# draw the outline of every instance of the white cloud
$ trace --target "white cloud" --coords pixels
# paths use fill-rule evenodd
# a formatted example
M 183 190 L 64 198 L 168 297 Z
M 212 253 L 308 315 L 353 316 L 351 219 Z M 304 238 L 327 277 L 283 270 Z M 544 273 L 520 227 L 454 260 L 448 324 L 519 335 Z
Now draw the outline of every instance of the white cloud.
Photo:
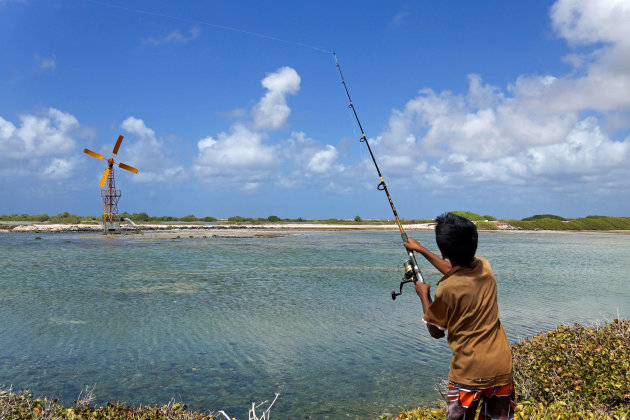
M 43 171 L 43 175 L 50 178 L 55 179 L 66 179 L 71 176 L 75 166 L 77 162 L 74 162 L 70 159 L 58 158 L 54 158 L 50 164 Z
M 551 13 L 553 28 L 564 38 L 571 43 L 591 44 L 601 42 L 605 42 L 626 44 L 630 43 L 628 36 L 630 32 L 630 3 L 625 0 L 559 0 L 552 6 Z
M 329 172 L 332 168 L 338 158 L 338 154 L 336 148 L 331 145 L 326 145 L 325 149 L 317 152 L 312 156 L 307 165 L 307 168 L 311 171 L 315 173 L 321 174 Z
M 151 129 L 146 126 L 143 120 L 131 116 L 125 119 L 121 125 L 123 129 L 142 138 L 150 139 L 151 140 L 155 140 L 155 132 Z
M 77 149 L 77 143 L 75 137 L 80 134 L 81 128 L 76 118 L 72 115 L 53 108 L 50 108 L 40 115 L 25 114 L 20 116 L 20 123 L 18 127 L 0 116 L 0 173 L 5 176 L 33 176 L 51 180 L 67 179 L 72 175 L 77 165 L 76 155 Z
M 273 173 L 273 169 L 279 166 L 280 161 L 277 157 L 276 147 L 263 144 L 263 134 L 251 130 L 241 123 L 233 125 L 229 133 L 223 132 L 219 133 L 216 139 L 208 137 L 198 141 L 198 156 L 193 166 L 194 172 L 203 180 L 214 184 L 222 188 L 230 188 L 255 189 L 260 183 L 268 181 Z
M 188 175 L 183 166 L 173 161 L 173 151 L 164 140 L 157 140 L 154 130 L 146 126 L 142 119 L 131 116 L 124 120 L 120 127 L 139 138 L 135 140 L 126 138 L 121 145 L 117 161 L 136 168 L 140 171 L 130 179 L 135 182 L 146 183 L 176 183 L 185 180 Z
M 175 30 L 171 32 L 166 35 L 157 37 L 151 37 L 146 40 L 147 43 L 154 45 L 159 45 L 167 43 L 172 44 L 185 44 L 198 38 L 201 33 L 201 29 L 197 26 L 193 26 L 187 33 L 183 33 L 179 30 Z
M 56 67 L 56 57 L 53 55 L 49 57 L 42 57 L 36 54 L 35 58 L 38 64 L 38 67 L 42 70 L 55 69 Z
M 295 70 L 289 67 L 283 67 L 263 79 L 261 83 L 268 91 L 255 107 L 253 111 L 254 119 L 254 126 L 258 129 L 277 129 L 283 126 L 289 116 L 291 111 L 286 102 L 286 95 L 294 95 L 299 91 L 301 79 Z
M 293 132 L 290 138 L 275 145 L 270 144 L 271 131 L 285 126 L 291 111 L 286 102 L 286 95 L 298 93 L 300 85 L 300 77 L 295 70 L 289 67 L 283 67 L 265 77 L 261 84 L 268 90 L 254 108 L 252 114 L 253 122 L 241 121 L 234 123 L 229 131 L 200 139 L 197 144 L 198 154 L 193 167 L 194 173 L 204 182 L 216 188 L 227 188 L 243 190 L 256 190 L 266 183 L 271 183 L 281 188 L 296 188 L 317 179 L 329 182 L 346 169 L 339 162 L 337 149 L 331 145 L 324 145 L 300 132 Z
M 584 194 L 591 194 L 584 186 L 597 189 L 601 185 L 630 189 L 630 138 L 615 140 L 603 130 L 604 126 L 624 131 L 630 127 L 630 39 L 630 1 L 560 0 L 553 6 L 551 14 L 554 28 L 572 45 L 593 48 L 589 51 L 581 50 L 566 57 L 565 62 L 575 65 L 575 71 L 566 75 L 521 75 L 504 89 L 484 83 L 479 75 L 469 75 L 469 90 L 463 95 L 426 89 L 406 103 L 404 109 L 392 111 L 387 129 L 381 134 L 375 146 L 384 171 L 399 179 L 410 176 L 428 185 L 467 189 L 473 196 L 476 186 L 501 185 L 535 187 L 551 187 L 557 190 L 581 188 Z
M 392 19 L 392 23 L 394 26 L 398 26 L 402 25 L 405 19 L 409 16 L 409 12 L 403 11 L 396 13 Z

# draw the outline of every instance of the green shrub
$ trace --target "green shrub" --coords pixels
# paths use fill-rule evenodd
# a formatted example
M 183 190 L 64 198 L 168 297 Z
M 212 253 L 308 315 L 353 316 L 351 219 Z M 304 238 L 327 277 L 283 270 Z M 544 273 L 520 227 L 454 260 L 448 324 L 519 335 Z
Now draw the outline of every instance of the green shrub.
M 494 217 L 489 215 L 486 215 L 482 216 L 485 220 L 490 221 L 496 221 L 498 220 Z
M 498 226 L 490 222 L 484 221 L 477 221 L 476 224 L 478 230 L 497 230 L 499 229 Z
M 230 222 L 236 222 L 234 223 L 243 222 L 246 220 L 244 217 L 238 216 L 233 216 L 226 219 Z
M 403 219 L 405 220 L 401 220 L 401 223 L 406 224 L 420 224 L 433 223 L 436 221 L 433 219 L 429 219 L 431 220 L 425 219 Z M 386 221 L 389 222 L 394 223 L 394 221 Z M 377 221 L 373 221 L 373 222 L 377 222 Z M 379 222 L 383 222 L 381 221 L 379 221 Z
M 581 325 L 561 326 L 552 331 L 532 337 L 512 346 L 516 395 L 515 419 L 558 419 L 562 420 L 577 419 L 626 419 L 630 417 L 630 321 L 622 319 L 599 326 L 585 327 Z M 400 413 L 395 419 L 445 419 L 446 415 L 441 401 L 442 408 L 431 409 L 421 407 Z
M 267 218 L 267 221 L 272 222 L 278 222 L 282 220 L 277 216 L 273 215 L 272 215 Z
M 78 224 L 83 218 L 79 216 L 65 212 L 51 217 L 47 220 L 51 223 L 58 224 Z
M 533 221 L 541 219 L 549 219 L 566 220 L 568 220 L 560 216 L 549 214 L 543 214 L 541 215 L 536 215 L 526 218 L 525 218 L 521 220 L 528 221 Z
M 467 219 L 471 221 L 480 221 L 485 220 L 485 217 L 475 213 L 466 211 L 453 211 L 449 212 L 458 215 Z
M 630 218 L 626 217 L 618 217 L 596 216 L 587 216 L 589 217 L 570 220 L 570 223 L 580 223 L 585 227 L 582 229 L 591 230 L 630 230 Z
M 520 399 L 549 403 L 560 400 L 566 401 L 570 409 L 600 409 L 608 411 L 619 406 L 630 408 L 630 322 L 626 320 L 615 320 L 605 325 L 588 327 L 577 324 L 571 327 L 562 326 L 550 332 L 538 335 L 513 346 L 515 380 Z
M 540 218 L 528 220 L 508 220 L 506 222 L 515 227 L 527 230 L 619 230 L 630 230 L 630 218 L 625 217 L 588 216 L 590 217 L 565 220 L 561 220 L 561 218 Z
M 0 221 L 32 221 L 43 222 L 48 221 L 49 217 L 46 213 L 39 215 L 33 215 L 23 214 L 19 215 L 15 214 L 7 215 L 0 215 Z
M 66 408 L 50 398 L 36 399 L 26 389 L 14 394 L 11 389 L 6 390 L 0 389 L 0 419 L 14 420 L 23 419 L 74 419 L 107 420 L 194 420 L 213 420 L 218 418 L 211 414 L 204 414 L 197 412 L 186 411 L 186 406 L 173 401 L 166 405 L 161 406 L 143 407 L 134 408 L 117 402 L 109 402 L 105 406 L 93 407 L 90 403 L 79 400 L 75 402 L 75 406 Z

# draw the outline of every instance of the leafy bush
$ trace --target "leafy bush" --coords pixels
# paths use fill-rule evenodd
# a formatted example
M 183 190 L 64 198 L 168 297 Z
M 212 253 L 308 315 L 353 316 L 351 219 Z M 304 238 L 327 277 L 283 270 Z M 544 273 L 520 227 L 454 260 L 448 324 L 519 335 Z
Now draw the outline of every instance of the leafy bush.
M 585 327 L 578 324 L 571 326 L 560 326 L 555 330 L 532 337 L 512 346 L 516 395 L 515 419 L 555 419 L 566 420 L 580 418 L 607 419 L 625 419 L 630 417 L 630 321 L 622 319 L 599 326 Z M 446 414 L 441 401 L 442 408 L 431 409 L 421 407 L 400 413 L 395 419 L 446 419 Z
M 477 221 L 476 224 L 478 230 L 497 230 L 499 229 L 498 226 L 490 222 L 484 221 Z
M 564 220 L 568 220 L 560 216 L 549 214 L 544 214 L 542 215 L 536 215 L 526 218 L 525 218 L 521 220 L 528 221 L 533 221 L 541 219 L 549 219 Z
M 486 215 L 482 216 L 485 220 L 490 221 L 496 221 L 498 220 L 494 217 L 489 215 Z
M 47 220 L 51 223 L 58 224 L 79 224 L 83 217 L 65 212 L 51 217 Z
M 230 222 L 236 222 L 234 223 L 243 222 L 247 220 L 243 217 L 239 216 L 233 216 L 226 219 Z
M 466 211 L 453 211 L 449 212 L 458 215 L 467 219 L 471 221 L 481 221 L 485 220 L 485 217 L 475 213 Z
M 540 218 L 533 220 L 508 220 L 507 223 L 517 228 L 528 230 L 630 230 L 630 218 L 625 217 L 588 216 L 590 217 L 565 220 L 554 218 Z
M 420 224 L 433 223 L 436 221 L 433 219 L 429 220 L 427 219 L 405 219 L 400 221 L 402 222 L 400 223 L 407 224 Z M 377 221 L 372 221 L 375 222 L 379 222 Z M 392 223 L 394 223 L 393 220 Z
M 618 217 L 596 216 L 589 216 L 585 218 L 575 219 L 572 220 L 568 223 L 580 223 L 584 225 L 586 230 L 630 230 L 630 217 Z
M 33 215 L 23 214 L 19 215 L 15 214 L 7 215 L 0 215 L 0 221 L 32 221 L 43 222 L 48 221 L 49 217 L 46 213 L 39 215 Z
M 282 220 L 277 216 L 273 215 L 271 216 L 270 216 L 266 219 L 270 222 L 278 222 Z
M 75 406 L 67 408 L 60 405 L 57 401 L 48 398 L 36 399 L 27 390 L 23 390 L 16 394 L 10 390 L 0 390 L 0 419 L 65 419 L 124 420 L 130 419 L 139 420 L 175 420 L 179 419 L 194 420 L 213 420 L 218 418 L 211 414 L 206 415 L 198 412 L 186 411 L 186 406 L 172 401 L 168 404 L 163 406 L 143 407 L 134 408 L 115 402 L 109 402 L 105 407 L 92 407 L 90 403 L 79 400 L 75 402 Z
M 615 320 L 604 326 L 585 327 L 576 323 L 573 327 L 562 326 L 553 331 L 536 336 L 514 346 L 514 358 L 515 380 L 521 399 L 549 403 L 565 399 L 570 409 L 586 409 L 597 408 L 607 411 L 622 405 L 630 409 L 630 322 L 626 320 Z
M 362 218 L 358 215 L 356 217 L 355 215 L 354 221 L 357 222 L 362 222 Z

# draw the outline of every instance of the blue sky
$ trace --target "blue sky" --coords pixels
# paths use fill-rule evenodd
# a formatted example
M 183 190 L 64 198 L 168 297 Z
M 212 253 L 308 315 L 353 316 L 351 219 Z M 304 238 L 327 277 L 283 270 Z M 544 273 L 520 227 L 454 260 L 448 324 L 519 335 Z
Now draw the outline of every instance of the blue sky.
M 467 210 L 502 218 L 520 218 L 546 212 L 574 218 L 594 214 L 629 216 L 630 193 L 630 1 L 572 0 L 521 2 L 349 1 L 345 2 L 247 1 L 0 0 L 0 214 L 69 212 L 97 216 L 103 211 L 98 184 L 105 164 L 82 153 L 85 146 L 108 157 L 119 134 L 125 135 L 117 160 L 140 169 L 138 174 L 116 170 L 117 186 L 122 190 L 119 211 L 167 215 L 330 218 L 392 218 L 388 200 L 376 187 L 379 180 L 350 109 L 331 51 L 337 54 L 355 106 L 401 218 L 432 218 L 447 210 Z

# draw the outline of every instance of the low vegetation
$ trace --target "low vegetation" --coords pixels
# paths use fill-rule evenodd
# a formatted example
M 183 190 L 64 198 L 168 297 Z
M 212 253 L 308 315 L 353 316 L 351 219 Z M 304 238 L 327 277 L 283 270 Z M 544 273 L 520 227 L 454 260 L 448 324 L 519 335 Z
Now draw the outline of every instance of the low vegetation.
M 488 221 L 482 220 L 484 221 L 480 221 L 476 222 L 477 229 L 480 230 L 499 230 L 499 227 L 495 224 Z
M 525 230 L 548 230 L 567 231 L 590 230 L 630 230 L 630 217 L 588 216 L 584 218 L 569 219 L 549 218 L 540 218 L 533 220 L 506 220 L 505 222 L 514 227 Z
M 619 230 L 630 230 L 630 217 L 590 216 L 581 218 L 569 219 L 551 214 L 536 215 L 519 220 L 512 219 L 506 220 L 498 219 L 490 215 L 480 215 L 476 213 L 465 211 L 451 211 L 474 222 L 480 230 L 498 230 L 505 227 L 518 230 L 539 230 L 572 231 L 589 230 L 596 231 Z M 363 224 L 382 225 L 395 224 L 394 219 L 364 219 L 358 215 L 351 219 L 340 219 L 336 218 L 308 220 L 300 217 L 293 219 L 272 215 L 265 218 L 234 216 L 227 218 L 227 223 L 238 224 L 251 224 L 256 225 L 274 223 L 297 223 L 306 222 L 314 224 L 357 225 Z M 100 221 L 100 217 L 90 216 L 79 216 L 66 212 L 51 216 L 46 214 L 36 215 L 20 214 L 0 215 L 0 225 L 4 222 L 31 222 L 63 224 L 96 223 Z M 192 214 L 183 217 L 163 216 L 150 216 L 146 212 L 132 213 L 123 212 L 119 215 L 123 218 L 128 218 L 139 224 L 148 223 L 155 224 L 177 222 L 189 223 L 193 224 L 220 221 L 213 216 L 198 217 Z M 400 221 L 405 225 L 431 223 L 435 220 L 417 219 L 406 219 Z M 4 228 L 11 228 L 7 224 Z
M 472 212 L 466 211 L 451 211 L 451 213 L 458 215 L 467 219 L 474 222 L 479 221 L 490 220 L 486 218 L 490 216 L 482 216 L 478 214 Z
M 564 420 L 580 418 L 607 419 L 626 419 L 630 417 L 630 320 L 617 319 L 606 324 L 586 327 L 578 324 L 571 326 L 560 326 L 555 330 L 532 337 L 512 346 L 516 392 L 515 419 L 557 419 Z M 396 419 L 446 419 L 444 406 L 435 408 L 419 408 L 401 413 Z
M 71 419 L 76 420 L 178 420 L 214 420 L 220 418 L 213 415 L 187 411 L 186 406 L 173 401 L 166 405 L 147 407 L 142 406 L 135 408 L 116 402 L 110 402 L 103 406 L 91 406 L 90 401 L 79 398 L 72 407 L 64 407 L 56 401 L 48 398 L 36 399 L 26 389 L 13 394 L 12 389 L 2 389 L 0 393 L 0 420 L 20 420 L 24 419 L 41 420 Z
M 522 219 L 524 221 L 534 221 L 544 219 L 553 219 L 565 221 L 568 219 L 563 218 L 563 217 L 551 214 L 544 214 L 542 215 L 536 215 Z
M 34 215 L 22 214 L 0 215 L 0 222 L 11 222 L 15 221 L 26 222 L 39 222 L 76 224 L 86 222 L 95 222 L 100 220 L 93 216 L 88 216 L 84 217 L 65 212 L 50 217 L 48 214 Z
M 505 225 L 517 230 L 528 230 L 567 231 L 583 231 L 587 230 L 598 231 L 623 230 L 630 230 L 630 217 L 622 217 L 600 216 L 595 215 L 582 218 L 569 219 L 559 216 L 551 214 L 536 215 L 519 220 L 510 219 L 506 220 L 497 219 L 492 216 L 486 215 L 482 216 L 475 213 L 464 211 L 452 211 L 452 213 L 462 216 L 476 223 L 479 230 L 499 230 L 498 224 Z

